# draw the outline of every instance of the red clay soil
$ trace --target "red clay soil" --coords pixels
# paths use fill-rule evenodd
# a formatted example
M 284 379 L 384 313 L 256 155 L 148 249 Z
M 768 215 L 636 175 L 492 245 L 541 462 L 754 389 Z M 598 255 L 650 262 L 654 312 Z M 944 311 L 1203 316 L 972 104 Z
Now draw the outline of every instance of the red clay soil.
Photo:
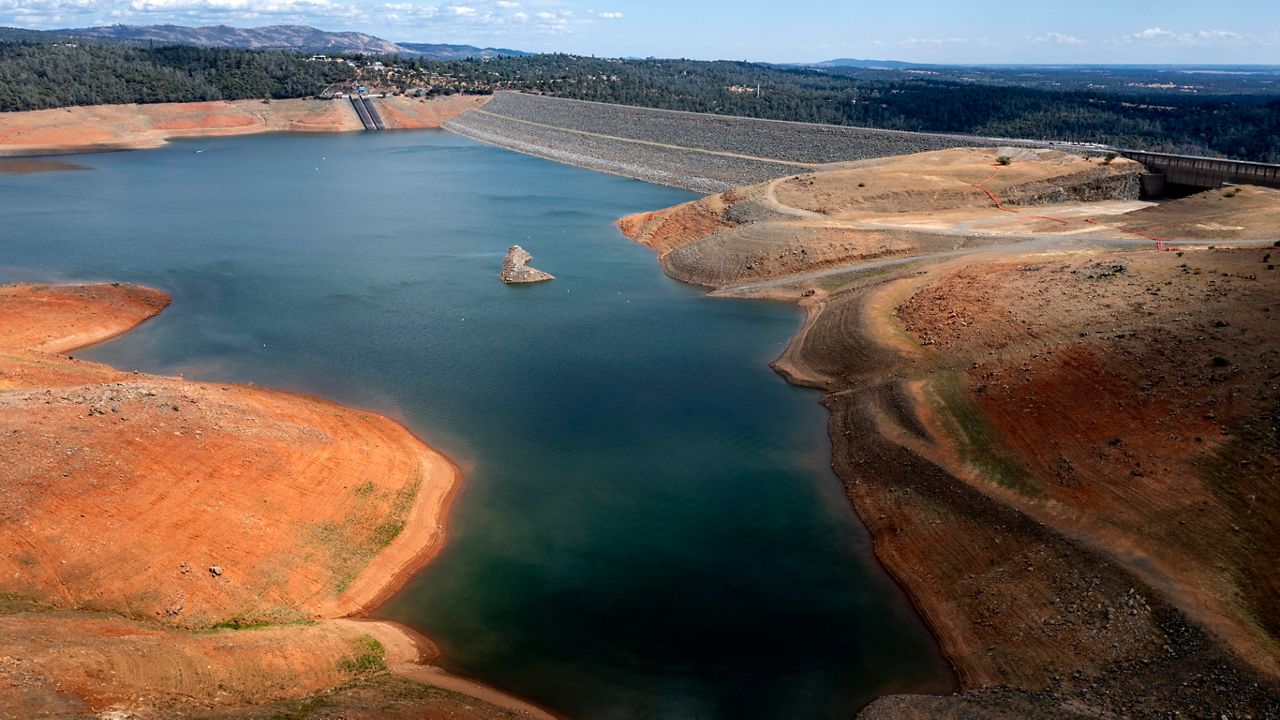
M 530 706 L 515 705 L 499 695 L 490 702 L 481 689 L 467 687 L 461 692 L 402 678 L 393 672 L 391 650 L 384 652 L 361 625 L 333 622 L 191 633 L 101 614 L 80 612 L 17 612 L 0 615 L 0 720 L 25 720 L 31 717 L 165 719 L 176 717 L 233 718 L 261 717 L 431 720 L 548 717 Z
M 415 129 L 438 128 L 450 120 L 467 111 L 479 108 L 490 100 L 491 96 L 453 95 L 426 99 L 401 96 L 376 99 L 374 102 L 388 129 Z
M 107 708 L 170 708 L 178 701 L 190 702 L 189 710 L 211 710 L 220 705 L 251 705 L 273 700 L 300 699 L 350 680 L 337 661 L 352 654 L 361 634 L 325 624 L 198 633 L 186 633 L 104 614 L 57 612 L 19 612 L 0 615 L 0 632 L 5 656 L 0 661 L 0 705 L 14 717 L 19 708 L 48 713 L 86 713 Z
M 108 337 L 161 310 L 168 298 L 143 288 L 102 285 L 77 288 L 16 288 L 0 294 L 5 310 L 0 330 L 5 363 L 0 364 L 0 448 L 11 461 L 1 468 L 0 569 L 7 592 L 64 607 L 108 610 L 179 625 L 200 626 L 235 619 L 269 620 L 343 616 L 377 598 L 384 583 L 440 538 L 439 517 L 457 476 L 453 465 L 394 423 L 374 414 L 348 410 L 321 400 L 245 386 L 213 385 L 133 374 L 40 351 L 69 349 Z M 399 533 L 419 503 L 433 510 L 414 530 L 411 546 Z
M 254 124 L 254 120 L 246 115 L 207 115 L 197 117 L 169 119 L 155 123 L 154 127 L 159 130 L 192 130 L 234 128 L 250 126 Z
M 1280 541 L 1280 500 L 1274 419 L 1280 408 L 1280 349 L 1271 312 L 1280 313 L 1280 272 L 1267 269 L 1263 249 L 1121 254 L 968 267 L 924 287 L 898 309 L 903 325 L 952 365 L 964 364 L 962 384 L 995 433 L 984 435 L 985 453 L 1011 459 L 994 489 L 1035 517 L 1113 556 L 1192 618 L 1226 640 L 1235 651 L 1270 676 L 1280 676 L 1280 567 L 1273 558 Z
M 0 351 L 32 350 L 53 353 L 65 352 L 106 340 L 128 331 L 140 322 L 161 312 L 170 302 L 169 295 L 160 291 L 142 287 L 113 284 L 109 285 L 22 285 L 0 286 Z
M 543 714 L 492 691 L 484 701 L 388 676 L 384 648 L 371 637 L 397 636 L 390 626 L 308 622 L 246 632 L 190 629 L 339 617 L 362 609 L 380 598 L 430 557 L 443 540 L 443 517 L 458 475 L 454 465 L 387 418 L 295 394 L 131 373 L 57 354 L 117 335 L 160 312 L 170 299 L 157 290 L 115 284 L 79 286 L 13 286 L 0 288 L 0 456 L 0 593 L 0 695 L 0 717 L 77 716 L 124 708 L 138 717 L 169 717 L 173 707 L 199 707 L 225 717 L 272 715 L 279 704 L 307 698 L 308 708 L 338 707 L 364 718 L 376 696 L 399 708 L 390 717 L 499 717 L 513 707 L 522 715 Z
M 1274 431 L 1242 419 L 1231 434 L 1258 438 L 1233 448 L 1223 464 L 1218 453 L 1200 452 L 1192 467 L 1230 468 L 1228 475 L 1203 475 L 1202 486 L 1233 488 L 1240 459 L 1260 466 L 1240 488 L 1249 504 L 1198 505 L 1209 517 L 1225 515 L 1241 529 L 1228 539 L 1175 530 L 1191 513 L 1176 495 L 1162 497 L 1152 481 L 1129 474 L 1134 467 L 1176 467 L 1182 441 L 1158 446 L 1151 437 L 1181 432 L 1168 419 L 1174 408 L 1162 404 L 1135 410 L 1152 391 L 1142 383 L 1100 382 L 1094 373 L 1074 378 L 1066 388 L 1032 360 L 1077 357 L 1065 346 L 1078 342 L 1098 344 L 1123 367 L 1148 367 L 1172 387 L 1169 363 L 1158 352 L 1139 354 L 1142 326 L 1159 335 L 1161 316 L 1123 310 L 1122 300 L 1181 274 L 1176 254 L 1148 251 L 1116 262 L 1169 264 L 1136 291 L 1117 282 L 1111 295 L 1070 270 L 1092 274 L 1114 255 L 1037 256 L 1033 261 L 996 263 L 1018 277 L 986 272 L 988 256 L 972 256 L 930 269 L 867 277 L 828 297 L 814 297 L 810 321 L 779 364 L 793 381 L 822 387 L 832 416 L 833 465 L 874 539 L 876 554 L 907 592 L 937 637 L 966 692 L 937 707 L 936 699 L 892 698 L 869 707 L 866 718 L 953 717 L 977 718 L 1090 716 L 1165 717 L 1171 713 L 1262 717 L 1280 711 L 1275 675 L 1268 668 L 1274 631 L 1257 631 L 1269 591 L 1252 591 L 1251 582 L 1273 582 L 1274 567 L 1264 556 L 1274 545 L 1275 499 Z M 1257 291 L 1270 297 L 1276 289 L 1240 278 L 1207 313 L 1219 310 L 1223 320 L 1250 332 L 1239 340 L 1274 369 L 1277 340 L 1246 319 Z M 1233 558 L 1236 587 L 1256 600 L 1227 607 L 1227 618 L 1191 606 L 1220 592 L 1212 583 L 1232 572 L 1207 572 L 1192 554 L 1186 568 L 1167 569 L 1157 564 L 1181 548 Z M 965 352 L 938 346 L 942 331 L 965 333 L 989 320 L 1010 333 L 985 335 Z M 990 295 L 956 306 L 948 281 L 957 271 L 977 277 Z M 1080 290 L 1103 313 L 1109 304 L 1121 318 L 1086 316 L 1075 326 L 1064 298 Z M 1192 403 L 1224 402 L 1202 373 L 1189 373 L 1182 397 Z M 1079 442 L 1074 465 L 1087 469 L 1072 488 L 1061 483 L 1058 452 Z M 1039 384 L 979 387 L 992 366 Z M 1028 478 L 1019 448 L 1039 448 L 1046 475 Z M 1070 267 L 1057 279 L 1020 268 L 1039 264 Z M 1102 510 L 1067 504 L 1088 489 Z M 1104 448 L 1113 454 L 1091 468 L 1083 458 Z M 1117 335 L 1136 344 L 1107 349 L 1105 338 Z M 1125 416 L 1134 411 L 1156 424 L 1150 431 Z M 1233 403 L 1241 402 L 1239 387 L 1219 379 Z M 915 314 L 920 304 L 943 304 L 926 319 Z M 987 397 L 1008 406 L 988 420 Z M 1179 544 L 1168 555 L 1159 543 L 1173 535 Z M 1107 496 L 1143 497 L 1127 507 Z M 1065 304 L 1062 316 L 1046 309 L 1052 302 Z M 1104 423 L 1108 411 L 1121 415 L 1113 427 Z M 1272 390 L 1254 408 L 1276 402 Z M 1093 421 L 1079 418 L 1095 402 Z M 894 314 L 904 304 L 905 327 Z
M 730 204 L 725 198 L 726 194 L 721 194 L 658 211 L 633 214 L 620 220 L 619 227 L 626 236 L 656 251 L 662 256 L 675 249 L 707 237 L 717 231 L 735 225 L 723 214 Z

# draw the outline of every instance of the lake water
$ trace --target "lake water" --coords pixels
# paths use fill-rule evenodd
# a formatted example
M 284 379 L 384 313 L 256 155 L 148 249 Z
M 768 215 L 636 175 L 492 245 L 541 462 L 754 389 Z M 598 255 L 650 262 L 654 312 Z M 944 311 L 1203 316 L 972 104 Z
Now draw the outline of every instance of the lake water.
M 176 300 L 160 317 L 118 340 L 78 354 L 126 368 L 303 391 L 390 414 L 461 464 L 467 476 L 449 521 L 450 539 L 441 556 L 375 615 L 410 624 L 440 643 L 443 666 L 582 718 L 848 718 L 877 693 L 947 689 L 950 678 L 922 624 L 870 555 L 869 541 L 828 466 L 826 415 L 815 392 L 790 387 L 767 367 L 801 323 L 800 313 L 789 305 L 717 299 L 662 276 L 653 253 L 624 239 L 612 223 L 620 216 L 692 199 L 689 193 L 563 166 L 432 131 L 183 141 L 155 151 L 73 157 L 89 170 L 0 176 L 0 280 L 107 280 L 143 283 L 168 290 Z M 505 248 L 522 243 L 557 281 L 536 286 L 506 287 L 496 279 Z

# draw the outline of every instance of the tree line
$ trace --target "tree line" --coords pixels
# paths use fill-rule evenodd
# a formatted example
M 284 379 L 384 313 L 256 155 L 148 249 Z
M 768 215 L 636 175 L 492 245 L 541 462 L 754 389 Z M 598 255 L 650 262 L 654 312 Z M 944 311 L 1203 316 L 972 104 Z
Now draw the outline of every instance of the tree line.
M 408 64 L 472 83 L 473 90 L 516 89 L 569 98 L 668 109 L 886 129 L 1100 143 L 1135 149 L 1226 157 L 1265 162 L 1280 162 L 1280 100 L 1271 94 L 1174 95 L 1163 91 L 1057 90 L 920 77 L 904 72 L 861 73 L 855 76 L 811 68 L 788 68 L 741 62 L 644 59 L 626 61 L 561 55 L 540 56 L 445 62 L 414 61 Z
M 1273 95 L 1234 93 L 1184 95 L 1138 89 L 1083 89 L 1080 82 L 1059 90 L 986 82 L 964 82 L 952 76 L 931 77 L 902 72 L 857 72 L 773 66 L 743 62 L 648 59 L 625 60 L 546 54 L 533 56 L 445 61 L 352 55 L 345 57 L 367 66 L 375 60 L 404 72 L 378 71 L 402 90 L 429 88 L 427 93 L 484 92 L 509 89 L 601 102 L 774 119 L 903 130 L 1102 143 L 1137 149 L 1280 163 L 1280 100 Z M 29 110 L 74 105 L 300 97 L 315 94 L 329 84 L 355 77 L 349 63 L 309 62 L 297 53 L 179 46 L 150 47 L 17 42 L 0 44 L 0 110 Z
M 314 95 L 331 83 L 352 78 L 353 70 L 341 64 L 308 62 L 297 53 L 178 46 L 148 48 L 113 45 L 78 45 L 16 42 L 0 44 L 0 111 L 34 110 L 79 105 L 133 103 L 184 102 L 254 98 L 287 98 Z

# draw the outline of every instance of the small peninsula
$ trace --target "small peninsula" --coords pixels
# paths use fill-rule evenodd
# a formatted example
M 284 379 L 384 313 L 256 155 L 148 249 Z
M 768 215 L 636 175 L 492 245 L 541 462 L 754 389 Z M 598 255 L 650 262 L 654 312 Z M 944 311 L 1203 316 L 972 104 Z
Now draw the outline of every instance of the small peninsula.
M 369 697 L 388 703 L 376 717 L 421 717 L 424 707 L 454 718 L 547 717 L 540 709 L 419 662 L 435 654 L 430 643 L 395 624 L 344 619 L 378 602 L 433 556 L 444 540 L 444 518 L 460 476 L 455 465 L 388 418 L 305 396 L 253 387 L 126 372 L 62 354 L 119 335 L 164 310 L 171 298 L 160 291 L 128 284 L 0 286 L 0 455 L 0 571 L 6 578 L 0 647 L 0 706 L 24 716 L 57 710 L 70 717 L 128 710 L 135 717 L 165 717 L 178 708 L 216 714 L 274 715 L 304 701 L 362 718 Z

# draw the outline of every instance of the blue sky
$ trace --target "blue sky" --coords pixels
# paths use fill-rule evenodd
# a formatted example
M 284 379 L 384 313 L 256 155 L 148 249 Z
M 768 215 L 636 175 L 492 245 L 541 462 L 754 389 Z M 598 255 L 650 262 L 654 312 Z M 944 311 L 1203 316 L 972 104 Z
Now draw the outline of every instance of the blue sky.
M 229 24 L 243 26 L 290 23 L 310 24 L 328 30 L 359 30 L 397 41 L 444 42 L 611 56 L 654 56 L 765 61 L 807 61 L 852 57 L 932 62 L 1189 63 L 1280 63 L 1280 0 L 1025 0 L 1018 2 L 919 0 L 885 0 L 878 2 L 819 0 L 764 1 L 635 0 L 0 0 L 0 24 L 45 28 L 115 23 Z

